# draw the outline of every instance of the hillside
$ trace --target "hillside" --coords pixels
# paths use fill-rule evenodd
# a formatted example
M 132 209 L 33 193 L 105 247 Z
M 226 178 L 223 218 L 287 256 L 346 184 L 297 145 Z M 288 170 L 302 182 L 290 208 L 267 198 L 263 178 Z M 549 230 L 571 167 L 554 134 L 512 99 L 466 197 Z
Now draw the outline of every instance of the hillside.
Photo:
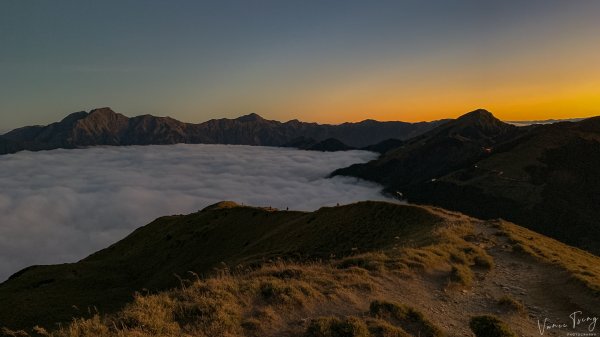
M 157 117 L 146 115 L 129 118 L 108 108 L 100 108 L 87 112 L 83 111 L 70 114 L 61 121 L 45 126 L 32 126 L 16 129 L 7 133 L 3 137 L 7 140 L 20 143 L 26 149 L 33 151 L 60 148 L 70 148 L 101 145 L 137 145 L 191 143 L 253 145 L 274 146 L 283 146 L 300 138 L 311 139 L 316 143 L 331 139 L 335 139 L 349 147 L 359 148 L 373 144 L 389 138 L 407 139 L 428 131 L 442 122 L 405 123 L 401 122 L 381 122 L 369 120 L 357 123 L 346 123 L 338 125 L 307 123 L 294 120 L 285 123 L 265 119 L 256 114 L 252 114 L 233 119 L 216 119 L 198 124 L 184 123 L 168 117 Z M 0 148 L 0 154 L 7 153 Z
M 315 151 L 330 152 L 351 150 L 356 149 L 349 146 L 334 138 L 329 138 L 322 141 L 317 141 L 311 138 L 301 137 L 282 145 L 284 147 L 292 147 L 304 150 Z
M 336 331 L 350 329 L 342 336 L 468 336 L 470 317 L 488 314 L 497 316 L 519 335 L 533 336 L 537 330 L 536 319 L 542 317 L 566 317 L 575 309 L 597 317 L 600 300 L 600 258 L 503 221 L 483 221 L 435 208 L 368 202 L 322 209 L 312 213 L 280 211 L 264 208 L 245 207 L 228 202 L 218 204 L 194 214 L 161 218 L 137 230 L 122 241 L 75 264 L 32 267 L 17 274 L 0 286 L 0 325 L 24 328 L 40 323 L 45 330 L 53 330 L 55 321 L 69 321 L 72 316 L 86 317 L 53 332 L 53 336 L 334 336 Z
M 348 168 L 337 170 L 333 175 L 350 175 L 379 182 L 389 190 L 400 190 L 405 186 L 423 182 L 438 177 L 475 162 L 488 154 L 486 149 L 513 137 L 522 132 L 519 128 L 502 122 L 493 117 L 490 113 L 484 110 L 476 110 L 405 142 L 399 147 L 388 151 L 378 159 L 365 164 L 357 164 Z
M 376 144 L 370 145 L 362 149 L 364 150 L 378 153 L 383 154 L 387 152 L 400 147 L 404 145 L 404 141 L 397 139 L 392 138 L 383 141 Z
M 23 147 L 18 143 L 5 139 L 0 136 L 0 154 L 5 154 L 18 152 L 23 150 Z
M 355 176 L 382 183 L 391 194 L 399 191 L 411 202 L 430 204 L 463 212 L 481 218 L 503 218 L 528 227 L 562 241 L 600 254 L 600 226 L 596 223 L 600 216 L 600 212 L 597 206 L 600 202 L 600 180 L 595 172 L 600 162 L 600 118 L 593 118 L 577 122 L 567 122 L 518 128 L 498 121 L 491 114 L 474 112 L 439 127 L 423 135 L 407 141 L 405 145 L 389 152 L 374 161 L 337 170 L 334 174 Z
M 161 218 L 137 230 L 122 241 L 75 264 L 31 267 L 16 274 L 0 286 L 0 317 L 0 322 L 11 326 L 34 322 L 49 323 L 55 320 L 69 320 L 74 313 L 72 305 L 83 308 L 93 305 L 103 311 L 115 309 L 130 299 L 134 290 L 167 288 L 178 284 L 175 274 L 186 277 L 190 270 L 200 274 L 210 273 L 223 262 L 230 266 L 255 264 L 272 257 L 306 259 L 328 258 L 331 254 L 341 256 L 351 254 L 354 248 L 364 251 L 377 250 L 393 244 L 395 236 L 400 235 L 407 240 L 417 237 L 441 219 L 422 209 L 366 202 L 346 207 L 325 208 L 313 213 L 275 211 L 267 209 L 221 205 L 194 214 Z

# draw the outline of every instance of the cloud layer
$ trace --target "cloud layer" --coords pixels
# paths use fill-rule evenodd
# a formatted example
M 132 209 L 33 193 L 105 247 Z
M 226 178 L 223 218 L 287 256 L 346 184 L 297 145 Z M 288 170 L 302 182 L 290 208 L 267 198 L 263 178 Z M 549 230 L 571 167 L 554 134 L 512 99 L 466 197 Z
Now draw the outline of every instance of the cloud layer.
M 583 120 L 586 118 L 573 118 L 571 119 L 553 119 L 543 120 L 521 121 L 506 121 L 506 123 L 512 124 L 519 127 L 528 126 L 535 124 L 550 124 L 562 122 L 578 122 Z
M 175 146 L 106 147 L 81 150 L 58 150 L 34 153 L 24 152 L 0 157 L 0 281 L 24 267 L 35 264 L 74 262 L 123 238 L 134 229 L 164 215 L 190 213 L 222 200 L 232 200 L 244 204 L 301 210 L 314 210 L 322 206 L 348 203 L 361 200 L 384 200 L 377 185 L 347 177 L 324 178 L 334 169 L 374 159 L 376 155 L 370 152 L 358 151 L 326 153 L 279 148 L 215 145 L 173 145 Z

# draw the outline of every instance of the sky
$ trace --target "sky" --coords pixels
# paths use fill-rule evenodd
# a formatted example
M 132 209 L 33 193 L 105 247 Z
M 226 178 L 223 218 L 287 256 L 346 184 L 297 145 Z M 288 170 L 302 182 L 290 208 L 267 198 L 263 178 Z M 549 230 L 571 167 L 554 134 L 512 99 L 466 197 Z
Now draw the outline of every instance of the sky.
M 135 229 L 148 223 L 160 216 L 192 213 L 222 200 L 230 200 L 247 205 L 311 211 L 324 206 L 332 206 L 364 200 L 389 200 L 379 193 L 382 186 L 348 177 L 326 178 L 329 173 L 338 168 L 374 159 L 375 153 L 363 151 L 322 152 L 270 147 L 216 145 L 181 145 L 166 146 L 96 147 L 83 150 L 59 150 L 36 152 L 24 152 L 0 157 L 0 263 L 0 282 L 19 270 L 29 265 L 74 262 L 125 237 Z
M 213 118 L 231 118 L 253 112 L 266 118 L 284 121 L 292 119 L 330 123 L 369 119 L 415 121 L 451 118 L 478 108 L 486 108 L 504 120 L 532 120 L 600 115 L 600 45 L 597 37 L 600 30 L 600 0 L 510 0 L 502 1 L 456 0 L 449 1 L 387 0 L 362 1 L 354 0 L 220 0 L 210 1 L 100 0 L 6 0 L 0 2 L 0 131 L 31 124 L 45 124 L 59 120 L 68 113 L 107 106 L 128 116 L 144 114 L 173 117 L 188 122 L 200 122 Z

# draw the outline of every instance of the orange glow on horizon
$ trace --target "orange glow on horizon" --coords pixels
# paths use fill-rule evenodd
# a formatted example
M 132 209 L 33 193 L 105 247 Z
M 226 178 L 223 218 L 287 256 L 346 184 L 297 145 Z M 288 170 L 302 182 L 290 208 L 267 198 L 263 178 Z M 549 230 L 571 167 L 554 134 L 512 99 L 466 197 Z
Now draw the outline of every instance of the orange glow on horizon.
M 549 92 L 546 88 L 537 90 L 518 92 L 506 92 L 482 99 L 473 94 L 467 94 L 456 92 L 436 100 L 419 99 L 415 96 L 411 101 L 401 98 L 396 101 L 389 99 L 381 99 L 371 103 L 367 102 L 359 103 L 353 100 L 345 104 L 318 106 L 305 106 L 303 110 L 298 109 L 300 116 L 289 118 L 289 115 L 272 115 L 273 118 L 284 121 L 295 118 L 305 121 L 332 124 L 337 124 L 345 122 L 357 122 L 369 119 L 384 121 L 396 121 L 415 122 L 454 118 L 476 109 L 482 108 L 488 110 L 501 120 L 510 121 L 544 120 L 555 119 L 586 118 L 600 115 L 600 86 L 587 85 L 582 87 L 576 87 L 571 90 L 563 90 L 555 92 Z
M 469 103 L 446 105 L 426 105 L 408 108 L 400 106 L 378 107 L 362 110 L 340 109 L 337 113 L 313 111 L 303 113 L 297 117 L 281 116 L 273 115 L 273 119 L 284 121 L 291 119 L 298 119 L 302 121 L 329 124 L 338 124 L 346 122 L 359 122 L 365 120 L 417 122 L 456 118 L 475 109 L 486 109 L 499 119 L 506 121 L 519 121 L 585 118 L 600 116 L 600 93 L 595 95 L 582 95 L 582 97 L 556 97 L 551 100 L 538 100 L 534 99 L 521 101 L 516 103 L 508 102 L 491 102 L 487 104 L 467 104 Z M 263 116 L 270 119 L 268 114 Z

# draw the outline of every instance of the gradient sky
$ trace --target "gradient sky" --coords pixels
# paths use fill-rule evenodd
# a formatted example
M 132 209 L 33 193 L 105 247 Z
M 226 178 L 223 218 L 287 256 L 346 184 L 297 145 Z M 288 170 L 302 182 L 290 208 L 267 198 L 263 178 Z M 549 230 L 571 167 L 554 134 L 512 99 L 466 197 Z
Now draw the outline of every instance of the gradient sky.
M 214 1 L 113 1 L 59 0 L 53 1 L 3 0 L 0 5 L 0 130 L 31 124 L 44 124 L 61 119 L 66 113 L 106 106 L 129 116 L 142 114 L 167 115 L 189 122 L 200 122 L 211 118 L 232 117 L 255 112 L 267 118 L 282 120 L 295 119 L 334 123 L 367 119 L 416 121 L 453 117 L 481 106 L 508 120 L 584 117 L 600 114 L 600 1 L 588 0 L 423 1 L 222 0 Z

